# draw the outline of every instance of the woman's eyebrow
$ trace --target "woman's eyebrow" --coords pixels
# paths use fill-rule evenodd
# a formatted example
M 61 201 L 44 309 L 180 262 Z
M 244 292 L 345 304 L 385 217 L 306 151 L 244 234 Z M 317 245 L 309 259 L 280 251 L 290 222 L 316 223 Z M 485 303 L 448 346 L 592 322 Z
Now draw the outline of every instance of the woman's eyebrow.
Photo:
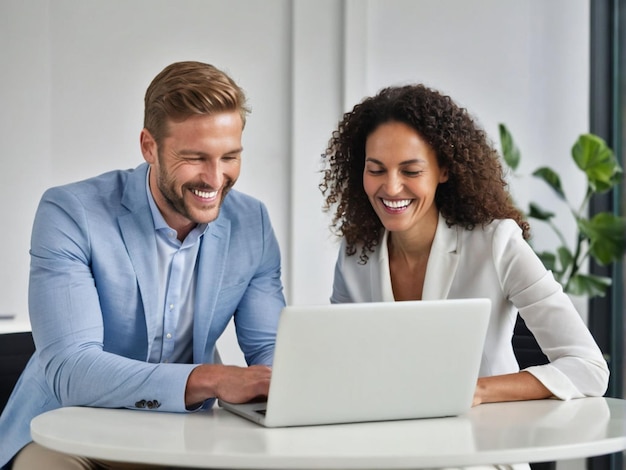
M 427 161 L 426 160 L 419 158 L 413 158 L 415 159 L 411 159 L 400 162 L 399 165 L 405 166 L 406 165 L 425 163 Z M 384 166 L 384 163 L 377 159 L 372 157 L 366 157 L 366 162 L 369 162 L 383 166 Z

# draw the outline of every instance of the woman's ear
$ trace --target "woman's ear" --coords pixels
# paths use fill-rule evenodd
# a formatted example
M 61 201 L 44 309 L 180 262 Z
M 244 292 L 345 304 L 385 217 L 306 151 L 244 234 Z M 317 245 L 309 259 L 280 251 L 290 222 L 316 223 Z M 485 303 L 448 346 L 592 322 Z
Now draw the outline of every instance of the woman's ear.
M 140 137 L 140 145 L 141 151 L 146 162 L 152 164 L 157 161 L 157 145 L 155 140 L 147 129 L 143 128 L 141 132 Z
M 447 181 L 448 181 L 449 176 L 448 169 L 446 168 L 442 168 L 440 172 L 439 183 L 443 183 Z

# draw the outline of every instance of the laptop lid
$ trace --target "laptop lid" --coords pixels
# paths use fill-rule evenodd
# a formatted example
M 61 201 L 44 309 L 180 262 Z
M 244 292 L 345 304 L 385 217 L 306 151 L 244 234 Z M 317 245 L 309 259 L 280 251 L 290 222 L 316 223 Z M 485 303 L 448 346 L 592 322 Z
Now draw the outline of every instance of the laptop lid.
M 310 425 L 452 416 L 466 412 L 471 406 L 481 360 L 490 312 L 490 299 L 451 299 L 445 300 L 335 304 L 285 307 L 279 321 L 271 383 L 267 405 L 256 403 L 232 406 L 220 401 L 221 406 L 267 427 Z

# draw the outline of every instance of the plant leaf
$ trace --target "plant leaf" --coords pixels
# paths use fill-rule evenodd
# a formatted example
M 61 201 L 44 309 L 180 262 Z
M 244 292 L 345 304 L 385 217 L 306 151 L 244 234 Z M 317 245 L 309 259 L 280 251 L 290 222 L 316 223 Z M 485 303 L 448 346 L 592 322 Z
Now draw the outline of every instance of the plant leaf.
M 600 265 L 607 265 L 612 262 L 621 259 L 626 250 L 626 218 L 614 215 L 608 212 L 602 212 L 597 214 L 590 220 L 579 218 L 577 224 L 581 233 L 589 239 L 589 246 L 590 254 Z
M 557 194 L 560 198 L 564 200 L 566 199 L 561 183 L 560 179 L 558 175 L 555 171 L 548 167 L 541 167 L 534 171 L 532 175 L 541 179 L 545 181 Z
M 572 156 L 575 162 L 580 169 L 585 172 L 588 182 L 589 187 L 595 192 L 606 192 L 621 180 L 622 176 L 622 170 L 613 152 L 602 138 L 593 134 L 582 134 L 572 148 Z
M 556 274 L 556 273 L 561 272 L 557 269 L 556 256 L 554 253 L 545 251 L 541 252 L 536 253 L 544 265 L 546 269 L 551 271 Z
M 528 217 L 533 218 L 544 221 L 548 221 L 555 216 L 555 213 L 547 211 L 543 209 L 535 203 L 531 202 L 529 205 L 529 210 Z
M 504 124 L 500 123 L 499 126 L 499 132 L 502 152 L 503 158 L 508 167 L 515 171 L 517 168 L 521 159 L 520 152 L 515 143 L 511 134 L 507 128 Z
M 577 274 L 570 279 L 566 287 L 566 292 L 575 295 L 586 295 L 590 297 L 601 296 L 599 297 L 604 297 L 607 289 L 612 283 L 612 279 L 608 277 L 586 274 Z
M 558 258 L 561 265 L 561 271 L 566 272 L 571 265 L 572 265 L 574 261 L 574 257 L 571 251 L 565 246 L 562 246 L 557 249 Z

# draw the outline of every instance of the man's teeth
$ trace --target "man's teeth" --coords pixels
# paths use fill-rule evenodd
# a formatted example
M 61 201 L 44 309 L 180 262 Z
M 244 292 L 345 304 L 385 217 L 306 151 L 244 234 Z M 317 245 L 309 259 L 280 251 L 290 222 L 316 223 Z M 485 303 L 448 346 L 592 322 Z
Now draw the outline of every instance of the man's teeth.
M 382 199 L 383 204 L 388 207 L 391 208 L 396 209 L 403 208 L 407 206 L 411 203 L 411 199 L 401 200 L 390 200 Z
M 196 189 L 192 189 L 192 192 L 196 195 L 203 198 L 208 199 L 214 198 L 217 194 L 217 191 L 201 191 Z

